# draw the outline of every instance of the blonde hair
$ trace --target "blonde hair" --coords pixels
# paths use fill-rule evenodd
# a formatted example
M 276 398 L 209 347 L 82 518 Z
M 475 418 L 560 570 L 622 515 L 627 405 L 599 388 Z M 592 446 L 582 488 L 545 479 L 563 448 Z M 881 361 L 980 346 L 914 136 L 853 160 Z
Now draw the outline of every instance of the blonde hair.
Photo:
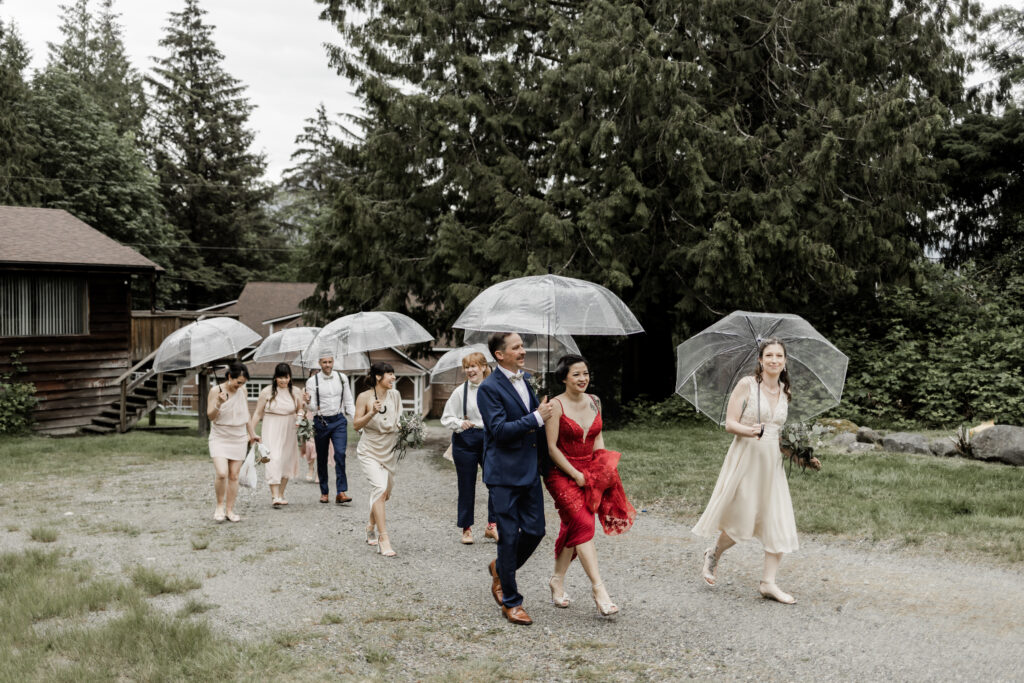
M 482 367 L 482 371 L 485 378 L 489 375 L 491 371 L 485 356 L 480 352 L 474 352 L 465 356 L 462 360 L 462 366 L 464 369 L 471 365 L 477 365 Z

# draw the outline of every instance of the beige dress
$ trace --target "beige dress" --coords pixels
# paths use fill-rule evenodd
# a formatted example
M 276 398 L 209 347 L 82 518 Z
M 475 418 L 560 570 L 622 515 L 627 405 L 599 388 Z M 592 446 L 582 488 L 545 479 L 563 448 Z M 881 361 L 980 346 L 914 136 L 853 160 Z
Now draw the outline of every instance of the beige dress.
M 398 438 L 401 407 L 400 393 L 394 389 L 390 389 L 381 401 L 388 408 L 384 414 L 378 413 L 363 427 L 356 449 L 356 454 L 370 485 L 369 502 L 370 506 L 390 489 L 397 466 L 397 455 L 393 450 Z
M 769 553 L 788 553 L 798 550 L 798 539 L 789 488 L 782 462 L 779 436 L 787 418 L 788 402 L 785 393 L 781 392 L 773 414 L 769 397 L 751 376 L 740 381 L 747 383 L 749 391 L 739 422 L 746 425 L 757 424 L 757 392 L 761 391 L 760 406 L 765 432 L 761 439 L 736 436 L 729 449 L 708 505 L 693 530 L 695 534 L 705 537 L 715 537 L 721 529 L 736 542 L 757 538 Z
M 229 460 L 245 460 L 248 443 L 248 432 L 246 426 L 250 418 L 246 393 L 243 387 L 228 395 L 228 399 L 222 404 L 217 417 L 211 424 L 211 428 L 208 440 L 211 458 L 225 458 Z M 220 385 L 219 389 L 226 392 L 224 385 Z
M 270 450 L 270 460 L 266 465 L 266 481 L 268 485 L 281 483 L 282 478 L 293 479 L 298 475 L 299 448 L 297 441 L 297 410 L 298 390 L 294 389 L 291 396 L 285 391 L 279 390 L 272 401 L 270 395 L 272 387 L 268 386 L 262 390 L 267 399 L 264 408 L 263 423 L 261 435 L 262 443 Z

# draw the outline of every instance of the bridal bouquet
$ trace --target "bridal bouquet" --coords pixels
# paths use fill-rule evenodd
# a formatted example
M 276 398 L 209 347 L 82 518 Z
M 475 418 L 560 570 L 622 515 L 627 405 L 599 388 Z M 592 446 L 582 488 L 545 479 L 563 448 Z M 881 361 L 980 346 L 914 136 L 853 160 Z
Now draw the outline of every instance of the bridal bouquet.
M 424 442 L 424 435 L 425 427 L 421 416 L 417 414 L 402 413 L 399 419 L 399 427 L 398 438 L 392 451 L 397 452 L 399 461 L 403 458 L 408 448 L 419 448 L 423 446 Z
M 821 469 L 821 464 L 814 454 L 814 447 L 820 444 L 822 436 L 827 433 L 827 429 L 819 425 L 808 427 L 805 423 L 798 422 L 785 425 L 781 432 L 781 449 L 784 461 L 789 460 L 791 473 L 793 463 L 798 464 L 803 471 L 809 468 L 816 471 Z
M 299 446 L 303 447 L 307 441 L 313 439 L 314 435 L 314 431 L 312 423 L 308 418 L 303 415 L 297 421 L 297 438 Z

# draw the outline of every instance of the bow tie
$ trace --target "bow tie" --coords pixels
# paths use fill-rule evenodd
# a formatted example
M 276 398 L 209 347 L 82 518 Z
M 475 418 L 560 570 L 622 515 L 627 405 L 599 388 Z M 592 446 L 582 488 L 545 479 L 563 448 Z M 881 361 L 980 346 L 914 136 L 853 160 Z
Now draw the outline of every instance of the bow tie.
M 516 374 L 508 377 L 509 381 L 513 383 L 515 383 L 523 380 L 523 376 L 521 372 Z

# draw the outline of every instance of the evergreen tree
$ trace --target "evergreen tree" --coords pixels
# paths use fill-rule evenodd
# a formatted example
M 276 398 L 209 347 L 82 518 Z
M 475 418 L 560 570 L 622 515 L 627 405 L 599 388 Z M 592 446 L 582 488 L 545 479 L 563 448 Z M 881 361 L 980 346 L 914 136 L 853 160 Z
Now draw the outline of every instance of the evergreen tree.
M 105 111 L 119 133 L 131 133 L 141 137 L 145 106 L 142 76 L 131 64 L 126 55 L 117 13 L 113 10 L 113 0 L 100 0 L 100 14 L 95 16 L 90 8 L 90 0 L 76 0 L 75 4 L 60 6 L 63 12 L 60 29 L 64 37 L 63 43 L 49 43 L 49 63 L 74 75 L 89 94 Z
M 37 160 L 40 151 L 36 140 L 37 132 L 29 115 L 30 88 L 23 76 L 29 62 L 29 54 L 15 27 L 6 25 L 0 20 L 0 204 L 17 205 L 34 205 L 38 203 L 44 188 Z
M 406 307 L 415 300 L 440 333 L 482 287 L 506 278 L 550 270 L 602 283 L 623 296 L 649 333 L 631 342 L 625 393 L 642 391 L 635 378 L 663 395 L 672 389 L 672 342 L 734 308 L 803 312 L 820 322 L 825 310 L 873 300 L 876 283 L 906 278 L 935 231 L 929 212 L 936 204 L 944 162 L 931 153 L 962 90 L 964 59 L 950 44 L 970 8 L 964 3 L 903 0 L 824 4 L 817 0 L 669 0 L 532 3 L 513 1 L 323 0 L 325 17 L 340 27 L 350 48 L 332 50 L 332 63 L 355 82 L 367 108 L 363 138 L 349 147 L 355 171 L 339 186 L 331 217 L 314 236 L 325 280 L 350 307 Z M 354 23 L 345 19 L 348 8 L 361 13 Z
M 182 253 L 191 264 L 187 279 L 187 304 L 194 307 L 233 298 L 250 277 L 264 278 L 273 266 L 272 248 L 284 246 L 268 214 L 266 204 L 273 190 L 260 180 L 266 167 L 263 156 L 250 151 L 254 135 L 246 126 L 253 107 L 244 96 L 245 87 L 222 68 L 223 56 L 212 39 L 213 26 L 207 24 L 197 0 L 186 0 L 183 11 L 171 12 L 165 35 L 159 43 L 169 54 L 158 59 L 149 80 L 153 94 L 151 102 L 153 151 L 156 169 L 160 179 L 164 206 L 173 222 L 190 240 L 182 246 Z

